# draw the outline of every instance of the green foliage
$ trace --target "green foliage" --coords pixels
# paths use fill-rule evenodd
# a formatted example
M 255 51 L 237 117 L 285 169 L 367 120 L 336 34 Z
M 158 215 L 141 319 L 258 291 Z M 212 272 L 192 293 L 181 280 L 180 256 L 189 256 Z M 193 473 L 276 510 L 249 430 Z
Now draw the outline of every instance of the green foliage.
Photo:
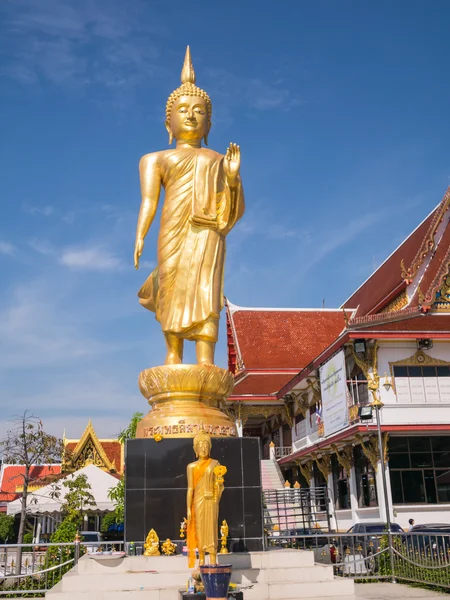
M 133 413 L 133 415 L 129 424 L 127 428 L 121 431 L 118 436 L 118 439 L 123 445 L 127 439 L 134 439 L 136 436 L 136 431 L 138 423 L 142 419 L 144 415 L 140 412 Z
M 124 522 L 125 483 L 123 476 L 119 481 L 118 485 L 108 490 L 108 496 L 111 501 L 115 503 L 115 509 L 114 513 L 115 517 L 115 522 L 119 524 Z M 118 437 L 119 441 L 123 444 L 129 439 L 135 439 L 137 426 L 144 415 L 140 412 L 133 413 L 133 415 L 127 428 L 121 431 Z
M 102 520 L 101 531 L 101 532 L 106 533 L 108 530 L 109 526 L 114 524 L 117 522 L 116 519 L 116 513 L 115 511 L 105 514 Z
M 0 541 L 3 543 L 11 542 L 14 535 L 14 516 L 8 516 L 4 513 L 0 513 Z
M 124 522 L 124 511 L 125 489 L 125 484 L 123 476 L 116 486 L 108 490 L 108 496 L 111 501 L 115 503 L 115 522 L 119 524 Z
M 74 523 L 79 527 L 81 526 L 86 507 L 87 508 L 95 506 L 95 499 L 91 492 L 91 487 L 85 474 L 80 474 L 76 477 L 70 478 L 64 481 L 63 485 L 67 490 L 61 509 L 65 518 Z
M 70 518 L 66 517 L 61 523 L 54 533 L 51 536 L 51 543 L 63 543 L 74 542 L 78 528 L 78 524 Z

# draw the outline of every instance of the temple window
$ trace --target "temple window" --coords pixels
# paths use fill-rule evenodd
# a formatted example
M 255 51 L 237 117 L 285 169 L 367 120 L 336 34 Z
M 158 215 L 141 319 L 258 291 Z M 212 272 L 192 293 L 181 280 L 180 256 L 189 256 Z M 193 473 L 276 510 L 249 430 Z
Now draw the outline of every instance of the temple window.
M 397 504 L 424 503 L 436 504 L 450 502 L 450 437 L 424 437 L 395 437 L 389 439 L 389 466 L 393 503 Z

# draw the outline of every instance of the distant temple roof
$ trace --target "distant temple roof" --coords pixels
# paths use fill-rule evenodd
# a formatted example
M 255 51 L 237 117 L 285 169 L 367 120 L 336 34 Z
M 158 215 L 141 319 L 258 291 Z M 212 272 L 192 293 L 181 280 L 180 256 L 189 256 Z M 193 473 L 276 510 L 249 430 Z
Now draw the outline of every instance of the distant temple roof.
M 124 459 L 124 446 L 116 439 L 99 439 L 93 427 L 90 419 L 83 434 L 79 440 L 64 438 L 64 446 L 66 454 L 63 465 L 63 470 L 68 470 L 79 469 L 89 464 L 93 464 L 105 471 L 112 473 L 116 472 L 120 474 L 123 473 Z
M 10 502 L 18 498 L 22 495 L 24 482 L 23 477 L 25 473 L 25 465 L 15 465 L 3 464 L 0 473 L 0 503 Z M 48 465 L 37 465 L 31 466 L 30 475 L 32 481 L 28 489 L 33 490 L 37 489 L 46 485 L 51 481 L 58 478 L 61 472 L 61 464 L 50 464 Z
M 298 372 L 338 337 L 345 327 L 344 311 L 340 309 L 291 309 L 249 308 L 237 306 L 226 300 L 229 369 L 235 374 L 236 383 L 234 391 L 228 400 L 245 399 L 241 396 L 268 396 L 273 395 Z

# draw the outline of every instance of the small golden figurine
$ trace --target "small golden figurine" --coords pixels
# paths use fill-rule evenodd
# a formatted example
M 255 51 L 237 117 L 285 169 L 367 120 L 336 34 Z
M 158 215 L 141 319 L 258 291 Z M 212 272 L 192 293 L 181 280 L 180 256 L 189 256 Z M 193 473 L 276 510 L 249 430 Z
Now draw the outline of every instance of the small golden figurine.
M 147 536 L 146 540 L 144 544 L 144 556 L 160 556 L 159 545 L 159 538 L 155 530 L 151 529 Z
M 220 554 L 227 554 L 229 553 L 227 547 L 227 541 L 229 533 L 229 530 L 228 525 L 226 520 L 223 520 L 222 523 L 220 530 L 221 538 L 221 545 Z
M 182 522 L 180 524 L 180 539 L 184 539 L 187 527 L 187 520 L 185 517 Z
M 194 437 L 194 450 L 198 460 L 188 465 L 187 470 L 188 489 L 187 494 L 187 530 L 188 564 L 189 568 L 195 567 L 196 548 L 199 553 L 199 565 L 205 565 L 205 553 L 208 552 L 210 557 L 210 564 L 217 564 L 218 528 L 218 522 L 219 504 L 224 488 L 223 476 L 227 468 L 221 466 L 217 460 L 210 458 L 211 444 L 211 439 L 208 433 L 202 431 Z
M 174 544 L 168 537 L 165 542 L 162 545 L 162 550 L 163 554 L 167 556 L 174 555 L 176 552 L 176 544 Z

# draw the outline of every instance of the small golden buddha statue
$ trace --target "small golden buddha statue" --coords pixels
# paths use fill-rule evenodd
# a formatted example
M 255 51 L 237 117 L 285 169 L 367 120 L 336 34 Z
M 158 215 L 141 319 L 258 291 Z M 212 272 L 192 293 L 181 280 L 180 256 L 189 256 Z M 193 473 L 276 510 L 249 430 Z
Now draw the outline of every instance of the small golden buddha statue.
M 176 544 L 174 544 L 168 537 L 165 542 L 161 546 L 163 554 L 167 556 L 174 555 L 176 552 Z
M 188 483 L 187 500 L 187 529 L 188 567 L 192 569 L 195 565 L 195 554 L 197 548 L 199 553 L 199 565 L 205 565 L 205 554 L 209 552 L 210 564 L 217 564 L 218 528 L 218 521 L 219 505 L 224 487 L 223 475 L 226 468 L 220 465 L 218 461 L 210 457 L 211 445 L 211 438 L 206 432 L 202 431 L 193 440 L 194 450 L 198 460 L 187 465 L 187 479 Z
M 144 247 L 144 240 L 155 217 L 162 187 L 165 193 L 158 240 L 157 265 L 138 293 L 141 304 L 156 315 L 165 337 L 167 348 L 166 365 L 182 364 L 184 339 L 196 341 L 197 364 L 213 365 L 215 345 L 217 341 L 219 317 L 223 304 L 223 277 L 225 257 L 225 238 L 244 213 L 244 198 L 240 175 L 240 148 L 232 142 L 224 155 L 201 146 L 203 139 L 206 145 L 211 126 L 212 104 L 207 93 L 195 85 L 196 79 L 188 46 L 181 76 L 182 85 L 169 96 L 166 107 L 166 126 L 169 136 L 169 145 L 176 141 L 176 148 L 146 154 L 139 164 L 142 200 L 137 226 L 134 259 L 136 269 Z
M 220 528 L 221 540 L 221 545 L 220 554 L 227 554 L 228 552 L 227 546 L 227 542 L 229 534 L 229 528 L 226 520 L 223 520 Z
M 146 540 L 144 544 L 144 556 L 160 556 L 159 543 L 159 538 L 155 530 L 151 529 L 147 536 Z

